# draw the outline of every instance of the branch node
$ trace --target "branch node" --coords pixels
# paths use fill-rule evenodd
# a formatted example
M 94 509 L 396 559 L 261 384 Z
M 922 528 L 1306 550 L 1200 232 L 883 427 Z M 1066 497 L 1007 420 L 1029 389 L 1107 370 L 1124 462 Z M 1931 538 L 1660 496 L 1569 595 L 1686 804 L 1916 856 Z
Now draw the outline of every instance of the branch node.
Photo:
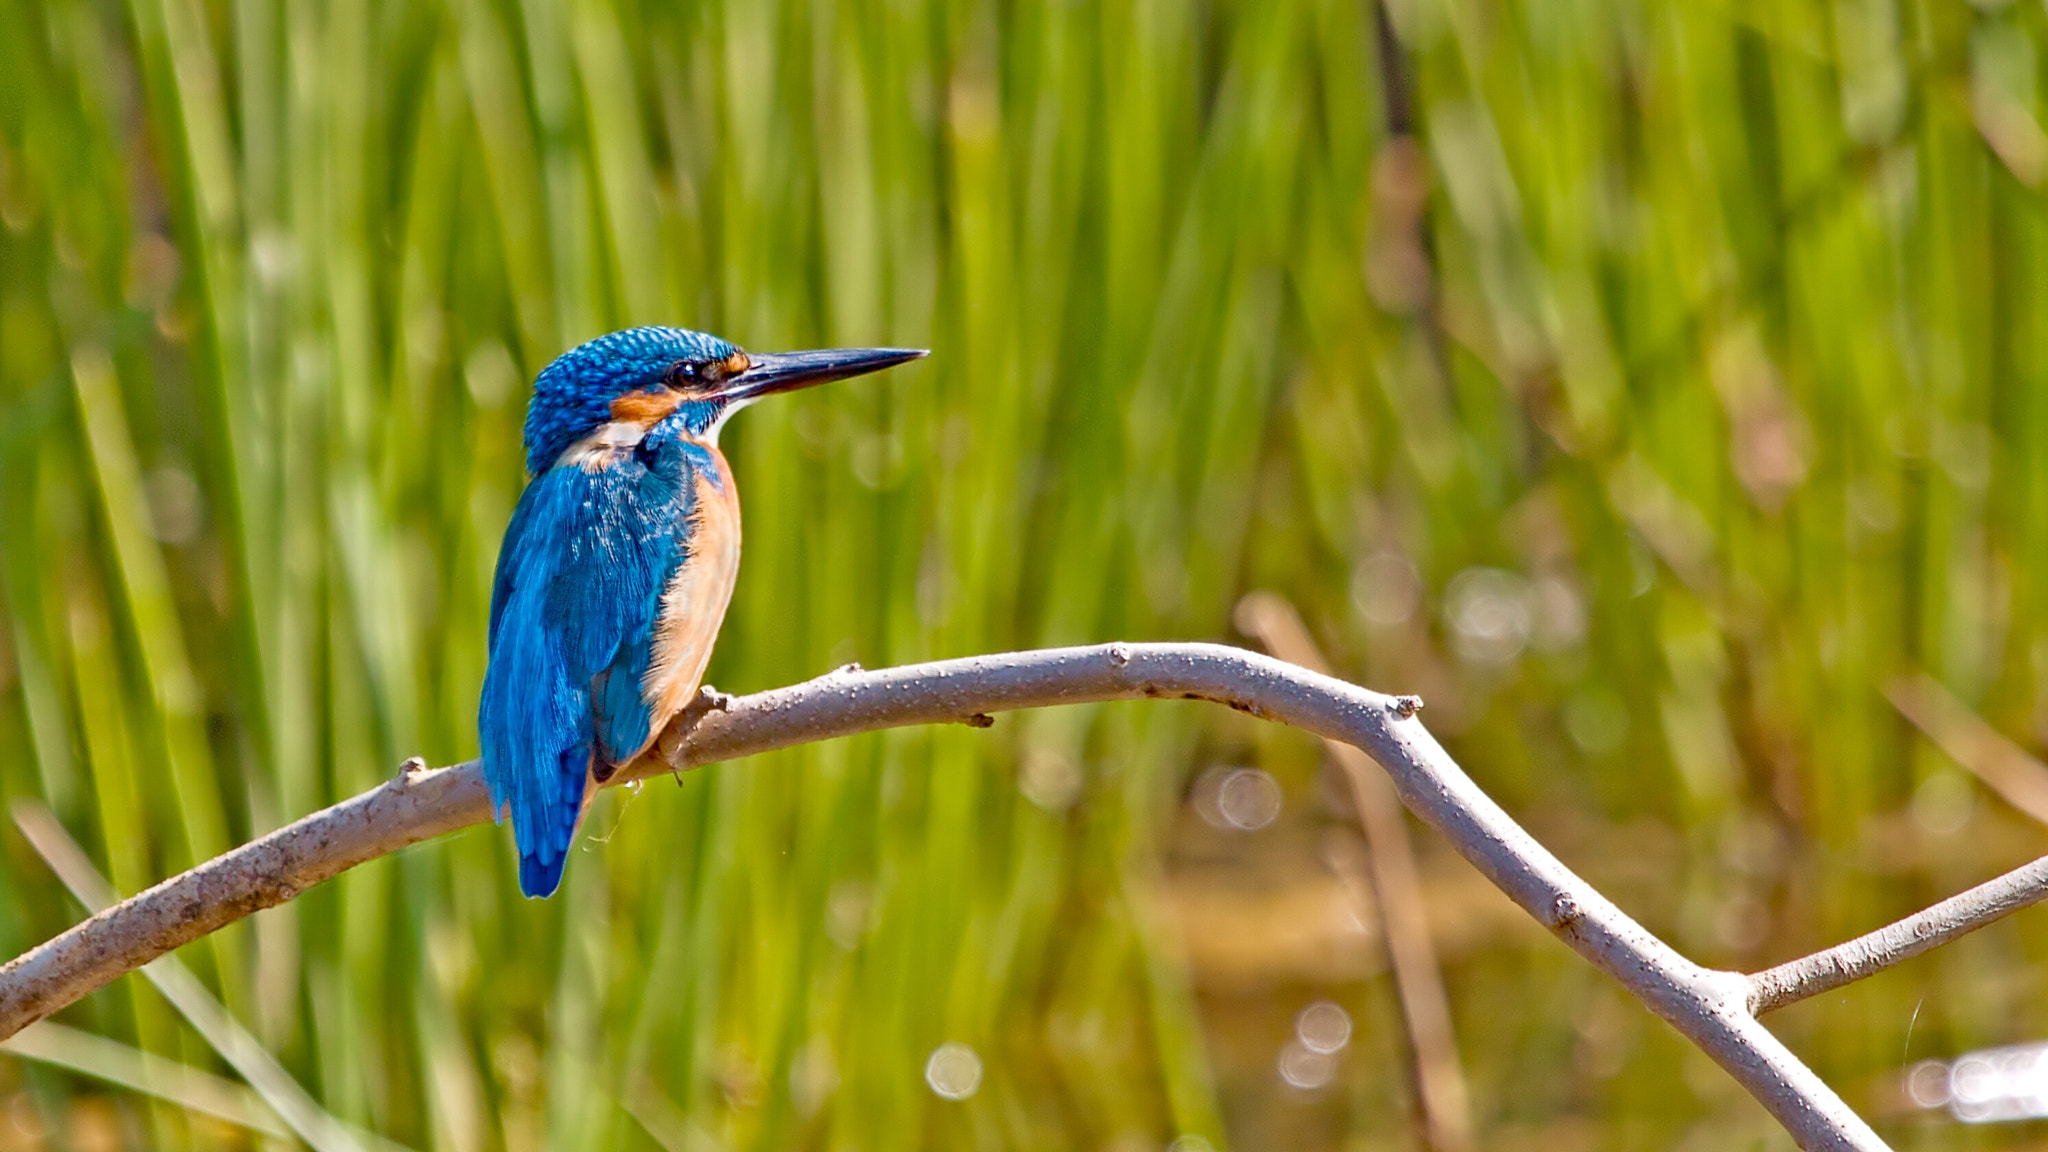
M 1557 931 L 1568 927 L 1583 916 L 1583 911 L 1576 898 L 1569 893 L 1564 893 L 1557 896 L 1553 902 L 1552 909 L 1554 920 L 1551 926 Z
M 859 662 L 855 661 L 841 665 L 826 675 L 829 676 L 843 676 L 857 674 L 866 670 Z
M 1425 706 L 1422 698 L 1417 695 L 1400 695 L 1392 698 L 1389 704 L 1389 709 L 1397 716 L 1404 719 L 1413 717 Z
M 976 712 L 963 717 L 959 722 L 971 728 L 984 729 L 993 727 L 995 721 L 993 716 L 987 713 Z
M 1118 667 L 1127 666 L 1131 658 L 1131 650 L 1127 644 L 1120 642 L 1109 644 L 1107 651 L 1108 658 L 1111 664 Z
M 401 785 L 409 783 L 422 774 L 431 770 L 427 761 L 421 757 L 416 755 L 407 758 L 401 765 L 397 779 Z

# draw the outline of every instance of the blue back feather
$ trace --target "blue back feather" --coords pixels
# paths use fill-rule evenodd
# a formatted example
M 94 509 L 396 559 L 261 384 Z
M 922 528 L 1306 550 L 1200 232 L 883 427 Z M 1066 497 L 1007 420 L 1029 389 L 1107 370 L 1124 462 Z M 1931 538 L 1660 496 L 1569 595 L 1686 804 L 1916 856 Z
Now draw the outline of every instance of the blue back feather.
M 479 708 L 482 760 L 495 812 L 510 812 L 519 853 L 521 889 L 529 896 L 549 896 L 560 882 L 581 813 L 589 772 L 599 758 L 609 765 L 645 744 L 654 719 L 641 693 L 663 591 L 688 554 L 695 474 L 705 450 L 681 438 L 689 414 L 680 412 L 649 432 L 639 446 L 593 472 L 573 463 L 550 467 L 566 448 L 608 418 L 609 398 L 664 372 L 678 358 L 726 355 L 730 344 L 679 329 L 633 329 L 595 341 L 561 357 L 540 376 L 527 422 L 529 465 L 536 473 L 513 514 L 499 556 L 490 616 L 490 658 Z
M 640 690 L 663 589 L 687 553 L 693 484 L 684 454 L 658 446 L 590 474 L 573 465 L 553 469 L 528 487 L 501 553 L 491 653 L 478 715 L 484 766 L 495 810 L 509 810 L 521 859 L 522 889 L 529 895 L 548 895 L 557 886 L 580 814 L 587 777 L 596 755 L 611 761 L 643 745 L 653 721 Z

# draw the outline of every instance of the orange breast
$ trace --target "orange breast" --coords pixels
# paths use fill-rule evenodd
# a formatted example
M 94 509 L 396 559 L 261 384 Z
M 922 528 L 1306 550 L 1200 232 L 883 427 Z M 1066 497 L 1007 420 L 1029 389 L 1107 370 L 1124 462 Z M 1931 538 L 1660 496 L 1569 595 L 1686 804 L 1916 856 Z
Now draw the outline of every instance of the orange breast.
M 698 473 L 689 556 L 673 576 L 663 594 L 650 664 L 641 688 L 651 713 L 649 742 L 633 755 L 646 751 L 677 712 L 687 705 L 700 685 L 736 581 L 741 541 L 740 513 L 732 477 L 722 454 L 709 450 L 715 474 Z

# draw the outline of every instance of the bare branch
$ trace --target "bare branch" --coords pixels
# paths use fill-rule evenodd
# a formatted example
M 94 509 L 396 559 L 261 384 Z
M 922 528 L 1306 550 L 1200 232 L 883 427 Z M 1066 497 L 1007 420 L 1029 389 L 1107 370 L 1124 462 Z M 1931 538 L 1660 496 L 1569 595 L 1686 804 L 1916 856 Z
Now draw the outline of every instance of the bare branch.
M 1756 1016 L 1841 987 L 1950 942 L 2048 897 L 2048 857 L 2043 857 L 1871 933 L 1750 975 L 1749 1011 Z M 2048 822 L 2048 769 L 1993 728 L 1925 673 L 1893 680 L 1883 690 L 1896 709 L 1956 761 L 2025 814 Z
M 1715 1059 L 1808 1149 L 1880 1149 L 1886 1146 L 1864 1122 L 1749 1013 L 1749 978 L 1696 966 L 1645 930 L 1538 844 L 1468 778 L 1415 717 L 1415 701 L 1388 697 L 1243 650 L 1204 644 L 1114 644 L 976 657 L 869 672 L 845 670 L 799 685 L 734 699 L 696 713 L 664 734 L 660 753 L 668 765 L 694 765 L 888 727 L 943 722 L 1023 708 L 1137 698 L 1186 698 L 1212 701 L 1365 749 L 1389 772 L 1403 801 L 1523 908 Z M 415 771 L 216 858 L 97 915 L 0 968 L 0 1037 L 5 1037 L 153 958 L 367 860 L 488 818 L 488 805 L 479 767 L 473 763 L 436 771 Z M 665 769 L 652 760 L 630 766 L 612 778 L 618 783 Z
M 1878 930 L 1823 951 L 1750 975 L 1749 1011 L 1756 1016 L 1864 978 L 1961 937 L 2007 915 L 2048 898 L 2048 857 L 2043 857 Z

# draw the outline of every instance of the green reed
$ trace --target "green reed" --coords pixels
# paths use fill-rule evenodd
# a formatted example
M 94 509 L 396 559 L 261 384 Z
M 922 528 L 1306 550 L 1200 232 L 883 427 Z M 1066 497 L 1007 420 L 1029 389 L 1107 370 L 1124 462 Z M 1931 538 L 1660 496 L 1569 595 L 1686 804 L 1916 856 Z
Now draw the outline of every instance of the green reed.
M 746 564 L 710 679 L 739 692 L 862 664 L 1116 638 L 1232 639 L 1231 606 L 1254 587 L 1288 594 L 1351 675 L 1429 698 L 1429 718 L 1479 779 L 1648 924 L 1711 963 L 1754 966 L 1862 929 L 2038 851 L 2040 835 L 1908 730 L 1878 688 L 1923 667 L 2026 745 L 2041 741 L 2048 425 L 2039 8 L 1370 4 L 644 3 L 598 0 L 273 5 L 255 0 L 0 1 L 0 792 L 45 800 L 125 891 L 375 782 L 407 756 L 470 757 L 491 563 L 519 485 L 525 381 L 566 345 L 627 323 L 686 323 L 762 348 L 879 342 L 933 347 L 926 364 L 749 412 L 727 436 L 747 508 Z M 225 1001 L 335 1116 L 419 1148 L 1119 1147 L 1410 1147 L 1397 1017 L 1384 979 L 1221 993 L 1188 966 L 1169 894 L 1190 882 L 1188 781 L 1214 764 L 1261 763 L 1327 825 L 1309 741 L 1189 705 L 1128 705 L 1007 718 L 996 729 L 893 732 L 711 768 L 600 801 L 562 899 L 519 901 L 503 834 L 483 829 L 376 863 L 188 951 Z M 1726 1080 L 1539 934 L 1507 930 L 1447 951 L 1462 1048 L 1489 1147 L 1782 1146 Z M 1910 1060 L 2039 1036 L 2038 927 L 2025 918 L 1776 1023 L 1903 1146 L 1961 1138 L 1886 1110 L 1891 1073 Z M 0 1089 L 58 1141 L 103 1124 L 131 1146 L 211 1146 L 225 1131 L 73 1076 L 7 1060 Z M 1271 1062 L 1295 1008 L 1317 994 L 1342 999 L 1360 1024 L 1338 1088 L 1308 1097 L 1279 1086 Z M 148 988 L 128 980 L 65 1014 L 69 1023 L 218 1073 L 225 1068 Z M 0 951 L 14 952 L 76 919 L 24 842 L 0 833 Z M 925 1058 L 948 1040 L 980 1054 L 981 1090 L 955 1103 L 926 1087 Z

